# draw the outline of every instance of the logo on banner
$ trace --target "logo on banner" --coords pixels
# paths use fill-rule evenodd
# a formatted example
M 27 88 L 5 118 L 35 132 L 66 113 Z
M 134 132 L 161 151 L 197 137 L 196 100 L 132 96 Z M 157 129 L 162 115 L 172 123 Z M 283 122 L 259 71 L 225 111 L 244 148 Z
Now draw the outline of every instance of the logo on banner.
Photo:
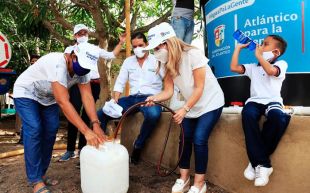
M 214 30 L 215 43 L 217 47 L 219 47 L 223 44 L 225 37 L 225 25 L 219 25 L 221 26 L 217 26 Z

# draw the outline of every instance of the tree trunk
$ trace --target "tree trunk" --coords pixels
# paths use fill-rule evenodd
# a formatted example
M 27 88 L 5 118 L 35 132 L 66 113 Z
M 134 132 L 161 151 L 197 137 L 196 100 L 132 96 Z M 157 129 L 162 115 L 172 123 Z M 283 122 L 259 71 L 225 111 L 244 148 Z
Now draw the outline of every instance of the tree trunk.
M 111 98 L 111 86 L 110 67 L 110 61 L 107 61 L 101 58 L 100 58 L 98 62 L 98 66 L 100 77 L 100 86 L 101 88 L 99 98 L 97 101 L 96 106 L 97 108 L 102 107 L 106 100 L 107 100 Z M 99 42 L 99 47 L 105 49 L 107 49 L 108 45 L 107 44 L 107 40 L 106 38 L 102 38 Z

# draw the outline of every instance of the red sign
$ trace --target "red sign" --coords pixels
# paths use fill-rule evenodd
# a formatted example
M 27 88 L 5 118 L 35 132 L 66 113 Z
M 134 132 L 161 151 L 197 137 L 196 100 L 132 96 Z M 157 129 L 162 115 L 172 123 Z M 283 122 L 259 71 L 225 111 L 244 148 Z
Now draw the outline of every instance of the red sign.
M 11 47 L 6 37 L 0 32 L 0 68 L 5 68 L 8 64 L 10 60 L 12 55 L 11 51 Z

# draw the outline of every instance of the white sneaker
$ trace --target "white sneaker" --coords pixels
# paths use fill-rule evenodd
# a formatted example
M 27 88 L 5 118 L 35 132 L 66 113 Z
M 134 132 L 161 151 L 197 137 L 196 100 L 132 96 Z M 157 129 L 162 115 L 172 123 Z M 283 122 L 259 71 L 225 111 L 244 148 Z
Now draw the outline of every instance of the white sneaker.
M 206 183 L 205 182 L 203 186 L 200 191 L 197 187 L 193 186 L 191 186 L 190 191 L 189 189 L 188 193 L 206 193 L 207 189 Z
M 254 180 L 255 178 L 255 171 L 250 162 L 247 167 L 244 171 L 244 177 L 249 180 Z
M 172 188 L 172 193 L 183 193 L 189 190 L 190 184 L 190 178 L 188 178 L 188 181 L 187 179 L 185 183 L 182 179 L 177 179 L 175 183 Z
M 255 167 L 255 180 L 254 185 L 257 186 L 263 186 L 267 185 L 269 181 L 269 177 L 272 173 L 273 172 L 273 168 L 272 167 L 270 168 L 262 167 L 261 165 L 257 165 L 259 166 Z

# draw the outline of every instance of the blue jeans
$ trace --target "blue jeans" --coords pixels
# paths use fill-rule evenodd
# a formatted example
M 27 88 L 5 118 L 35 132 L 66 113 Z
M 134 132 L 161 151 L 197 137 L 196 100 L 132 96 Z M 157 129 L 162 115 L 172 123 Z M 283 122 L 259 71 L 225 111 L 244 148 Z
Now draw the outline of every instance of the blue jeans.
M 49 166 L 56 137 L 57 132 L 59 125 L 59 106 L 55 104 L 48 106 L 44 106 L 34 100 L 26 98 L 15 98 L 14 102 L 16 110 L 20 115 L 23 127 L 24 158 L 25 158 L 26 172 L 29 183 L 36 183 L 42 181 L 42 176 L 44 176 Z
M 177 37 L 185 42 L 189 44 L 191 44 L 193 36 L 194 30 L 194 22 L 193 20 L 189 20 L 183 17 L 172 17 L 171 22 L 171 24 L 175 32 Z
M 133 112 L 133 113 L 138 112 L 142 112 L 143 116 L 144 116 L 144 120 L 141 127 L 140 132 L 136 140 L 135 141 L 134 148 L 138 148 L 139 149 L 143 148 L 144 145 L 146 140 L 154 129 L 160 118 L 161 112 L 162 110 L 160 106 L 154 106 L 150 107 L 137 107 Z M 118 103 L 123 109 L 123 113 L 134 104 L 145 101 L 146 99 L 149 95 L 131 95 L 127 97 L 123 97 L 119 99 Z M 101 122 L 101 127 L 105 132 L 107 125 L 108 121 L 113 119 L 115 119 L 103 113 L 102 108 L 100 108 L 97 112 L 98 117 Z M 125 128 L 123 129 L 127 129 L 129 128 Z
M 246 146 L 248 156 L 251 163 L 254 168 L 258 165 L 261 165 L 265 167 L 271 167 L 270 155 L 274 152 L 290 121 L 290 116 L 281 110 L 281 105 L 278 103 L 270 103 L 266 105 L 261 104 L 253 102 L 248 102 L 244 107 L 242 111 L 242 123 L 245 136 Z M 259 121 L 262 115 L 266 115 L 266 121 L 264 122 L 262 130 L 260 130 L 259 125 Z M 270 110 L 265 114 L 267 109 L 272 105 L 276 107 Z
M 194 144 L 195 158 L 195 174 L 205 174 L 206 172 L 208 160 L 208 139 L 212 130 L 217 122 L 221 114 L 223 106 L 219 108 L 206 113 L 197 118 L 186 118 L 182 121 L 182 125 L 184 129 L 184 147 L 182 156 L 179 165 L 180 168 L 185 169 L 190 169 L 190 160 L 192 152 L 192 144 Z M 181 135 L 180 138 L 180 142 L 179 149 L 181 146 Z M 180 148 L 179 151 L 180 153 Z

